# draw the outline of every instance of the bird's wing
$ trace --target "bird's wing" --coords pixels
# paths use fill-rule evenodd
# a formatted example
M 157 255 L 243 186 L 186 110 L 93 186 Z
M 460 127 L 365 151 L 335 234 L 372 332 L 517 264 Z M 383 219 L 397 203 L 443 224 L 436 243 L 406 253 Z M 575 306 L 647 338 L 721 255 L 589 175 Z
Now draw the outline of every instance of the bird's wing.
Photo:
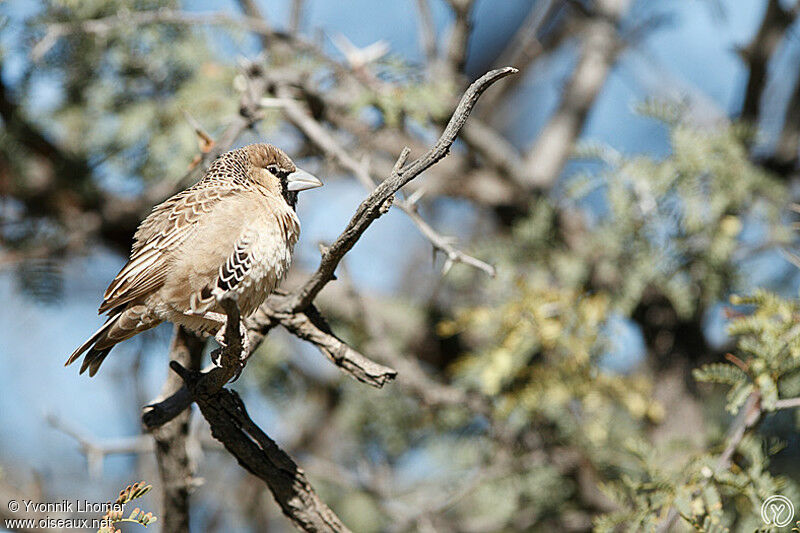
M 159 288 L 164 282 L 169 264 L 170 253 L 178 247 L 196 230 L 198 220 L 207 215 L 221 199 L 236 193 L 236 189 L 232 187 L 220 187 L 219 183 L 205 184 L 201 181 L 193 187 L 179 193 L 155 207 L 149 216 L 142 222 L 135 235 L 130 259 L 111 283 L 104 295 L 104 300 L 99 309 L 101 313 L 129 302 Z

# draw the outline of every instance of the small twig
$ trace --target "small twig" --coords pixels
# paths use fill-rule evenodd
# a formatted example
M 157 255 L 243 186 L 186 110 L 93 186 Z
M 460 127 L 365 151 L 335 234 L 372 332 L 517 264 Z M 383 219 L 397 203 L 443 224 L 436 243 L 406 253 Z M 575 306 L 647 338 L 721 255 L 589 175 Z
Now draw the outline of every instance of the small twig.
M 182 109 L 184 117 L 193 129 L 198 137 L 199 147 L 202 153 L 206 153 L 212 149 L 215 143 L 213 139 L 196 119 L 191 114 L 188 110 Z
M 117 454 L 139 454 L 152 452 L 154 448 L 152 439 L 148 436 L 141 435 L 110 440 L 99 441 L 89 436 L 82 431 L 68 424 L 53 414 L 48 414 L 46 418 L 47 423 L 56 430 L 70 437 L 76 441 L 87 460 L 88 469 L 91 477 L 97 479 L 102 476 L 103 468 L 103 462 L 106 456 Z
M 280 313 L 265 304 L 248 320 L 248 336 L 252 352 L 257 348 L 271 329 L 280 324 L 297 337 L 312 343 L 330 360 L 342 370 L 357 380 L 375 387 L 380 388 L 396 377 L 397 372 L 392 368 L 373 362 L 343 342 L 331 332 L 323 318 L 312 304 L 305 312 L 291 313 Z M 151 430 L 168 422 L 177 416 L 192 404 L 193 396 L 188 387 L 184 385 L 174 393 L 161 400 L 146 406 L 142 416 L 143 425 Z M 220 367 L 213 365 L 204 369 L 199 375 L 206 375 L 221 371 Z M 179 365 L 171 365 L 175 371 L 179 373 L 185 370 Z M 224 385 L 225 373 L 215 378 Z
M 731 353 L 726 353 L 725 358 L 730 362 L 745 372 L 749 372 L 749 365 L 733 354 Z
M 288 27 L 290 34 L 295 35 L 299 32 L 302 23 L 304 7 L 304 0 L 292 0 L 289 23 Z
M 468 47 L 472 26 L 471 16 L 474 0 L 447 0 L 454 14 L 454 21 L 449 31 L 449 38 L 444 51 L 444 64 L 447 69 L 446 74 L 452 76 L 460 75 L 466 61 Z
M 777 400 L 775 404 L 775 409 L 788 409 L 800 407 L 800 397 L 795 397 L 797 398 L 783 399 Z

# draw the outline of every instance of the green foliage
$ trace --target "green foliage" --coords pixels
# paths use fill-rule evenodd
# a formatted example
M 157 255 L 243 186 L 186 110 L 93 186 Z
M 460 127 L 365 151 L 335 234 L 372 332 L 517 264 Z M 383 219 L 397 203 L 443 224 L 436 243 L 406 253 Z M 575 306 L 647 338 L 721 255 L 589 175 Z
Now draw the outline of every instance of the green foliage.
M 796 491 L 786 478 L 770 474 L 766 467 L 768 459 L 758 438 L 748 435 L 738 445 L 734 453 L 735 462 L 729 467 L 719 464 L 718 455 L 709 453 L 689 454 L 688 458 L 670 457 L 643 440 L 627 447 L 631 457 L 620 480 L 607 483 L 603 487 L 604 493 L 617 505 L 617 510 L 597 517 L 594 524 L 597 531 L 615 531 L 622 527 L 627 531 L 651 531 L 664 522 L 669 511 L 674 508 L 685 521 L 697 531 L 725 531 L 731 528 L 740 531 L 751 531 L 761 525 L 760 508 L 763 501 L 773 494 L 795 495 Z
M 368 395 L 361 384 L 334 381 L 340 376 L 307 376 L 273 340 L 253 359 L 248 372 L 286 419 L 313 419 L 320 435 L 300 435 L 297 440 L 316 442 L 317 452 L 336 440 L 334 463 L 350 473 L 365 470 L 425 474 L 424 484 L 453 494 L 440 502 L 418 501 L 357 476 L 322 484 L 324 496 L 358 531 L 413 530 L 413 509 L 423 507 L 477 530 L 555 529 L 572 520 L 577 531 L 593 526 L 599 531 L 651 531 L 673 509 L 696 531 L 752 530 L 761 525 L 757 509 L 765 497 L 780 492 L 799 502 L 793 483 L 769 472 L 769 454 L 754 431 L 738 442 L 730 467 L 720 460 L 725 446 L 709 422 L 708 447 L 658 442 L 652 435 L 671 407 L 653 398 L 658 374 L 643 366 L 623 375 L 604 369 L 603 361 L 613 346 L 609 325 L 616 318 L 641 320 L 637 313 L 656 298 L 664 299 L 679 320 L 699 322 L 710 307 L 744 288 L 742 264 L 762 251 L 788 243 L 791 236 L 780 216 L 789 189 L 752 162 L 746 146 L 753 132 L 736 125 L 702 129 L 687 123 L 683 107 L 651 99 L 637 110 L 667 124 L 671 149 L 667 156 L 627 155 L 598 144 L 583 144 L 577 154 L 592 161 L 583 171 L 565 179 L 552 197 L 538 196 L 506 232 L 479 245 L 499 270 L 496 281 L 475 283 L 470 270 L 455 268 L 447 281 L 459 310 L 437 320 L 439 339 L 417 339 L 430 315 L 407 303 L 393 305 L 394 338 L 380 340 L 398 345 L 406 358 L 426 353 L 426 342 L 451 342 L 461 350 L 455 360 L 430 363 L 454 386 L 488 399 L 489 410 L 479 414 L 461 405 L 432 406 L 395 386 Z M 215 136 L 237 109 L 237 78 L 231 58 L 221 57 L 211 30 L 169 23 L 131 27 L 116 23 L 100 35 L 66 34 L 23 79 L 18 92 L 30 114 L 49 133 L 110 176 L 141 177 L 144 183 L 182 176 L 197 150 L 197 139 L 182 114 L 187 111 Z M 749 310 L 732 318 L 729 333 L 737 339 L 732 363 L 714 362 L 694 371 L 698 380 L 727 386 L 727 409 L 734 414 L 756 392 L 765 411 L 776 410 L 780 400 L 800 395 L 799 303 L 761 291 L 732 302 Z M 310 52 L 291 56 L 269 53 L 268 67 L 286 67 L 314 79 L 324 78 L 332 115 L 377 110 L 378 122 L 390 128 L 405 128 L 409 119 L 425 126 L 440 122 L 452 105 L 454 85 L 446 80 L 426 80 L 393 56 L 383 60 L 354 87 L 337 78 L 335 69 Z M 174 0 L 59 1 L 47 4 L 30 29 L 46 23 L 104 17 L 119 11 L 180 7 Z M 58 80 L 64 91 L 48 109 L 24 98 L 42 75 Z M 335 324 L 334 330 L 356 346 L 370 336 L 354 325 Z M 153 522 L 155 518 L 137 508 L 128 515 L 108 515 L 115 521 Z M 55 288 L 44 267 L 25 274 L 39 285 Z M 127 503 L 150 489 L 136 483 L 119 496 Z M 0 148 L 13 165 L 22 167 L 13 141 Z M 242 34 L 226 27 L 235 47 Z M 746 227 L 760 230 L 757 239 L 744 235 Z M 384 502 L 405 503 L 400 514 Z
M 800 330 L 797 323 L 800 316 L 800 302 L 781 298 L 767 291 L 760 290 L 748 297 L 732 297 L 731 302 L 735 305 L 750 307 L 752 312 L 739 314 L 732 319 L 728 329 L 729 333 L 737 338 L 737 348 L 742 357 L 733 360 L 737 363 L 717 363 L 706 365 L 695 371 L 695 378 L 700 381 L 726 384 L 731 387 L 728 396 L 728 410 L 735 413 L 752 391 L 758 391 L 761 407 L 768 411 L 773 411 L 780 396 L 792 397 L 797 395 L 800 379 Z
M 440 335 L 467 334 L 475 338 L 472 343 L 486 348 L 464 356 L 451 370 L 459 379 L 498 399 L 498 408 L 507 415 L 521 410 L 528 419 L 533 413 L 543 413 L 558 425 L 569 412 L 571 403 L 578 399 L 588 418 L 586 435 L 602 437 L 608 433 L 603 416 L 595 417 L 616 403 L 636 418 L 660 418 L 660 407 L 648 399 L 649 389 L 641 379 L 628 378 L 600 370 L 597 365 L 606 344 L 602 330 L 608 315 L 608 297 L 604 295 L 581 295 L 572 290 L 560 290 L 542 283 L 535 285 L 520 282 L 516 287 L 515 295 L 497 308 L 477 307 L 466 310 L 455 320 L 441 323 L 438 328 Z
M 201 32 L 185 25 L 169 24 L 129 25 L 122 20 L 108 24 L 109 31 L 96 35 L 77 32 L 66 35 L 42 58 L 35 71 L 40 75 L 46 72 L 60 79 L 63 93 L 55 109 L 47 110 L 48 129 L 54 132 L 66 147 L 89 157 L 102 153 L 105 172 L 111 175 L 140 176 L 145 180 L 177 179 L 187 171 L 187 164 L 197 152 L 197 138 L 184 117 L 184 111 L 192 114 L 212 133 L 218 133 L 225 119 L 235 112 L 238 99 L 232 87 L 233 69 L 222 62 Z M 117 0 L 113 2 L 59 2 L 50 5 L 32 24 L 82 20 L 113 15 L 119 12 L 179 7 L 178 3 L 170 0 Z
M 594 517 L 597 531 L 653 531 L 674 507 L 685 524 L 698 531 L 752 530 L 762 525 L 758 510 L 765 497 L 795 490 L 786 478 L 774 476 L 768 470 L 769 458 L 758 437 L 750 433 L 737 445 L 730 468 L 719 463 L 724 445 L 707 449 L 683 443 L 656 446 L 647 434 L 669 407 L 653 401 L 651 377 L 646 372 L 624 375 L 603 371 L 600 361 L 609 348 L 607 325 L 612 313 L 635 319 L 637 310 L 657 295 L 665 299 L 679 320 L 695 320 L 742 284 L 745 260 L 792 239 L 780 216 L 787 188 L 751 162 L 744 144 L 749 133 L 736 126 L 704 131 L 682 121 L 679 108 L 649 104 L 642 110 L 668 121 L 672 151 L 667 157 L 625 156 L 605 146 L 585 145 L 580 154 L 602 162 L 601 173 L 580 173 L 565 182 L 559 206 L 551 198 L 534 201 L 527 218 L 516 224 L 507 240 L 495 240 L 484 249 L 487 257 L 499 258 L 498 278 L 475 298 L 495 305 L 468 305 L 453 319 L 439 323 L 440 335 L 457 335 L 469 349 L 450 369 L 457 380 L 496 398 L 497 413 L 519 424 L 533 424 L 551 445 L 569 445 L 595 473 L 596 484 L 602 487 L 609 511 Z M 734 304 L 755 306 L 755 312 L 734 317 L 729 328 L 745 366 L 719 362 L 706 365 L 694 372 L 698 380 L 729 385 L 728 408 L 733 413 L 757 390 L 764 410 L 774 410 L 777 399 L 798 394 L 798 302 L 760 291 L 750 299 L 734 299 Z M 760 238 L 742 236 L 744 225 L 762 229 Z M 569 491 L 563 506 L 580 494 Z M 455 275 L 454 285 L 472 283 Z M 568 476 L 559 481 L 569 487 Z
M 485 256 L 499 259 L 501 291 L 511 286 L 518 275 L 548 277 L 559 287 L 602 292 L 608 296 L 609 308 L 629 317 L 643 300 L 657 294 L 666 298 L 681 319 L 693 317 L 742 286 L 741 270 L 743 263 L 763 249 L 790 243 L 791 231 L 780 221 L 787 188 L 749 160 L 742 131 L 736 125 L 707 130 L 678 121 L 669 126 L 672 153 L 660 159 L 645 155 L 627 156 L 598 144 L 582 145 L 577 154 L 601 162 L 600 172 L 583 172 L 565 180 L 561 199 L 543 198 L 533 201 L 529 215 L 515 225 L 508 241 L 495 241 L 485 248 Z M 742 229 L 745 224 L 763 229 L 762 237 L 743 239 Z
M 120 492 L 116 500 L 110 504 L 110 508 L 101 519 L 102 525 L 97 533 L 120 533 L 120 530 L 116 528 L 115 524 L 126 522 L 142 524 L 145 527 L 155 522 L 158 518 L 151 512 L 145 512 L 138 507 L 134 508 L 128 516 L 125 516 L 124 506 L 132 501 L 145 495 L 152 489 L 152 485 L 147 484 L 143 481 L 128 486 Z
M 759 526 L 760 506 L 771 495 L 782 494 L 796 501 L 798 494 L 797 487 L 786 478 L 772 475 L 767 469 L 769 458 L 760 439 L 751 433 L 738 442 L 730 466 L 716 454 L 690 455 L 690 460 L 679 462 L 680 468 L 664 469 L 665 460 L 648 445 L 630 451 L 638 461 L 638 469 L 629 470 L 620 481 L 612 484 L 608 493 L 622 510 L 600 516 L 595 524 L 599 531 L 609 531 L 621 524 L 635 528 L 648 529 L 663 521 L 665 510 L 675 506 L 684 519 L 700 532 L 736 525 L 738 530 L 746 531 Z M 710 363 L 694 371 L 696 380 L 729 386 L 727 409 L 735 414 L 751 395 L 757 394 L 757 407 L 763 411 L 775 411 L 782 391 L 789 389 L 794 396 L 800 367 L 797 324 L 800 301 L 784 299 L 765 291 L 756 291 L 751 297 L 732 297 L 732 304 L 750 307 L 750 312 L 736 314 L 729 323 L 729 333 L 737 338 L 737 355 L 729 355 L 730 363 Z

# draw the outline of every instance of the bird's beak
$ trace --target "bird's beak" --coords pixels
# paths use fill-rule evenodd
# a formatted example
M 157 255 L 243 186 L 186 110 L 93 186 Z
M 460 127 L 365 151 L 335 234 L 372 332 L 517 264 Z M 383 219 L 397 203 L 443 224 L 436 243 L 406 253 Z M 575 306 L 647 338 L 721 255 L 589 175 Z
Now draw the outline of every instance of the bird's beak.
M 301 169 L 297 168 L 295 172 L 293 172 L 287 176 L 287 187 L 288 191 L 301 191 L 318 187 L 321 187 L 323 184 L 320 180 L 311 174 Z

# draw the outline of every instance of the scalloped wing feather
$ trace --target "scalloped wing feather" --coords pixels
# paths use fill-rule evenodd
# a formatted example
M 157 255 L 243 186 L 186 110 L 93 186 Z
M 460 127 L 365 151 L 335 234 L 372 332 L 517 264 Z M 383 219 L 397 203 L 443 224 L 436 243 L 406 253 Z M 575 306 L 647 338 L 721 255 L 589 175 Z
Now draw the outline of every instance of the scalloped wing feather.
M 200 182 L 193 187 L 179 193 L 155 207 L 149 216 L 142 222 L 135 235 L 130 259 L 109 286 L 104 295 L 104 300 L 99 309 L 101 313 L 137 299 L 157 289 L 164 283 L 170 263 L 169 256 L 196 228 L 196 222 L 209 213 L 221 199 L 236 192 L 233 187 L 221 187 L 219 182 Z

